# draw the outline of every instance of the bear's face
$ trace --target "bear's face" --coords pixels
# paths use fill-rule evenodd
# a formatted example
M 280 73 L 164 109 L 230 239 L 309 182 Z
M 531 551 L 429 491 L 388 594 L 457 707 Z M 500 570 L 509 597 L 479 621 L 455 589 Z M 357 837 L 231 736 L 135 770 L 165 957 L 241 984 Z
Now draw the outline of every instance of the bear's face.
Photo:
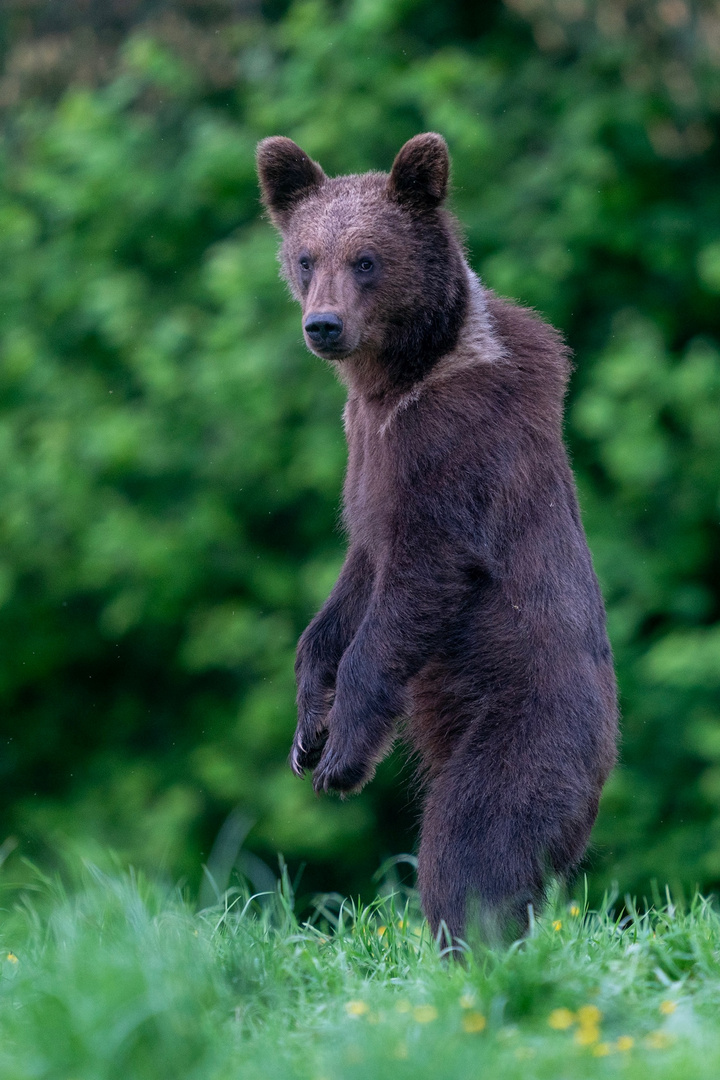
M 370 175 L 327 180 L 319 194 L 309 196 L 297 207 L 283 233 L 282 262 L 284 276 L 301 307 L 305 342 L 318 356 L 340 361 L 354 354 L 379 354 L 386 339 L 390 321 L 422 304 L 422 236 L 410 217 L 387 198 L 385 177 Z
M 258 165 L 264 201 L 283 238 L 281 257 L 283 274 L 301 307 L 305 342 L 315 354 L 331 361 L 349 362 L 349 367 L 378 364 L 393 385 L 411 384 L 418 376 L 418 368 L 431 363 L 449 347 L 464 306 L 466 276 L 462 267 L 462 253 L 448 215 L 439 209 L 447 190 L 449 163 L 445 141 L 433 133 L 412 138 L 399 152 L 390 174 L 372 173 L 330 179 L 293 141 L 280 137 L 265 139 L 258 148 Z

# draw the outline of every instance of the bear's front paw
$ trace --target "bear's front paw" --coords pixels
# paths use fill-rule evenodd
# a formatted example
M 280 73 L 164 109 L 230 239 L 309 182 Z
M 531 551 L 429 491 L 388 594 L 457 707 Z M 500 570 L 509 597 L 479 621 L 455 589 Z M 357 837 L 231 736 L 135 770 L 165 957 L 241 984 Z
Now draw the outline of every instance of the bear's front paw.
M 373 761 L 351 745 L 340 745 L 331 736 L 326 744 L 319 762 L 313 774 L 313 785 L 316 793 L 334 791 L 341 793 L 357 792 L 372 778 L 375 768 Z
M 328 737 L 328 730 L 306 725 L 298 725 L 294 738 L 289 758 L 289 763 L 292 770 L 298 777 L 303 777 L 305 769 L 314 769 L 319 762 Z

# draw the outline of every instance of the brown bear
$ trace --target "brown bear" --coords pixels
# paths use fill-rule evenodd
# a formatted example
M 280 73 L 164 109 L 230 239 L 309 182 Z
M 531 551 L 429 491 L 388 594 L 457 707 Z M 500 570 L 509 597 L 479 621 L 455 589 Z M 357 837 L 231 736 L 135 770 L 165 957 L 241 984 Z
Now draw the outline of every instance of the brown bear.
M 389 749 L 399 722 L 418 759 L 425 794 L 417 876 L 422 904 L 433 931 L 461 938 L 479 920 L 486 934 L 519 932 L 527 925 L 529 905 L 539 905 L 550 875 L 567 875 L 583 857 L 604 782 L 615 760 L 617 729 L 616 689 L 604 609 L 579 515 L 574 484 L 562 438 L 563 401 L 569 370 L 568 353 L 558 333 L 532 312 L 493 295 L 469 269 L 454 220 L 444 208 L 450 161 L 443 137 L 429 132 L 411 139 L 399 151 L 389 175 L 377 172 L 331 178 L 289 138 L 271 137 L 258 144 L 258 165 L 263 201 L 282 238 L 281 271 L 302 308 L 305 342 L 315 354 L 331 363 L 348 388 L 345 422 L 349 455 L 344 491 L 344 518 L 349 538 L 347 557 L 331 596 L 300 638 L 296 665 L 299 719 L 289 762 L 298 775 L 312 768 L 315 790 L 345 793 L 360 790 Z

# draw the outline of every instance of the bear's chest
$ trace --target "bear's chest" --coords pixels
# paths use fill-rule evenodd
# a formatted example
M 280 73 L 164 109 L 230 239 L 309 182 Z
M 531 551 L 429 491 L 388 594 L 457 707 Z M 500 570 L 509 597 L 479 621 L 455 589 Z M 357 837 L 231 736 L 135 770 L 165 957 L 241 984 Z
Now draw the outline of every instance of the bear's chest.
M 396 440 L 392 431 L 382 430 L 382 419 L 361 402 L 350 401 L 345 414 L 345 422 L 348 447 L 348 463 L 344 488 L 344 518 L 352 540 L 360 543 L 376 556 L 383 552 L 390 541 L 396 516 L 398 492 L 398 469 Z

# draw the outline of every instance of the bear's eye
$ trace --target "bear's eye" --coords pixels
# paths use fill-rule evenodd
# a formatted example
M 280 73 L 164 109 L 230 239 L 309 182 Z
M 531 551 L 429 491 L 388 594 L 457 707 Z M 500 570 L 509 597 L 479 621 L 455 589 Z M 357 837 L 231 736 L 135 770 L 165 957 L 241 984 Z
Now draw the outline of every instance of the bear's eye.
M 304 271 L 311 271 L 311 262 L 309 258 L 304 256 L 299 259 L 299 264 L 300 268 Z
M 374 268 L 373 260 L 367 257 L 362 257 L 358 262 L 357 267 L 360 272 L 366 273 L 370 271 Z

